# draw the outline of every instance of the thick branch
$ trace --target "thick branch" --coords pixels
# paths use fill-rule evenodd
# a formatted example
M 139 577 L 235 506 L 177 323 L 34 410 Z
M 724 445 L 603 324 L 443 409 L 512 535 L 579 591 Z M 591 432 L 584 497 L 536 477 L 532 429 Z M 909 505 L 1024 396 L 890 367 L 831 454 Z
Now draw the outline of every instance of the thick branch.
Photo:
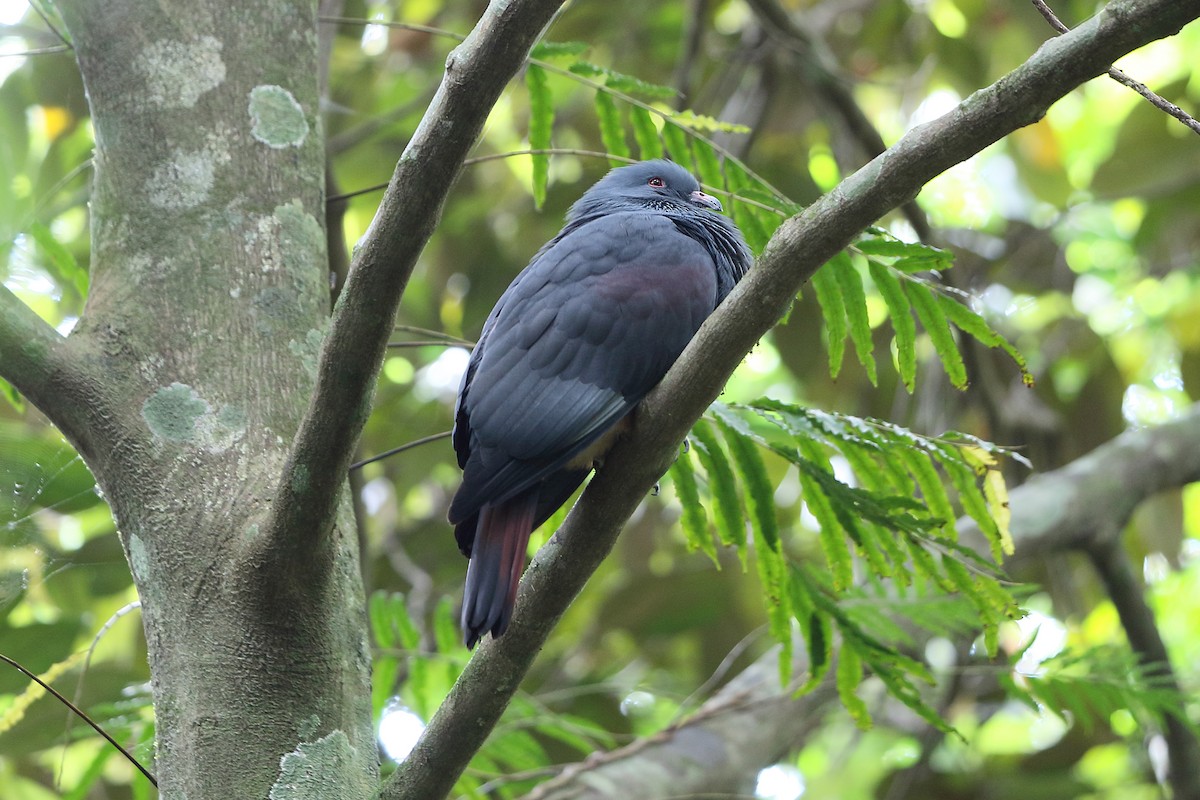
M 771 649 L 714 695 L 684 723 L 610 753 L 598 755 L 564 770 L 559 776 L 538 786 L 525 800 L 610 800 L 614 798 L 660 798 L 706 796 L 741 796 L 741 789 L 762 769 L 780 761 L 822 722 L 822 710 L 838 700 L 833 680 L 825 680 L 813 690 L 799 697 L 794 695 L 800 684 L 780 686 L 778 648 Z M 801 645 L 793 662 L 793 674 L 804 680 L 809 666 Z
M 667 466 L 690 427 L 716 397 L 739 361 L 785 311 L 801 284 L 867 226 L 916 194 L 930 179 L 1015 130 L 1040 118 L 1052 103 L 1082 83 L 1105 72 L 1111 62 L 1142 45 L 1170 35 L 1200 15 L 1200 0 L 1126 0 L 1114 3 L 1076 30 L 1046 43 L 1026 63 L 995 84 L 972 95 L 950 114 L 909 131 L 898 143 L 778 230 L 758 263 L 701 330 L 657 389 L 640 405 L 632 434 L 616 446 L 558 533 L 539 552 L 521 584 L 515 616 L 506 636 L 481 646 L 411 755 L 385 787 L 384 798 L 431 798 L 444 796 L 494 725 L 555 623 L 611 548 L 624 523 Z
M 56 366 L 54 362 L 64 340 L 53 328 L 39 317 L 23 302 L 6 287 L 0 284 L 0 377 L 8 381 L 49 416 L 53 416 L 54 408 L 44 408 L 42 402 L 51 402 L 50 381 Z
M 88 399 L 96 397 L 94 391 L 87 391 L 84 387 L 98 384 L 85 363 L 64 338 L 7 288 L 0 284 L 0 377 L 8 381 L 51 420 L 78 447 L 85 447 L 90 436 L 86 420 Z
M 372 225 L 357 249 L 320 356 L 317 383 L 280 481 L 266 545 L 281 560 L 304 559 L 330 529 L 338 497 L 360 433 L 371 408 L 373 388 L 401 296 L 419 255 L 436 226 L 448 191 L 499 95 L 559 6 L 562 0 L 494 0 L 468 38 L 450 54 L 439 90 L 399 161 Z
M 1008 563 L 1011 567 L 1068 549 L 1089 550 L 1117 537 L 1138 504 L 1157 493 L 1200 480 L 1200 405 L 1195 405 L 1179 418 L 1150 429 L 1128 431 L 1058 470 L 1035 476 L 1010 495 L 1011 523 L 1017 552 Z M 963 542 L 982 542 L 977 526 L 964 520 L 959 525 Z

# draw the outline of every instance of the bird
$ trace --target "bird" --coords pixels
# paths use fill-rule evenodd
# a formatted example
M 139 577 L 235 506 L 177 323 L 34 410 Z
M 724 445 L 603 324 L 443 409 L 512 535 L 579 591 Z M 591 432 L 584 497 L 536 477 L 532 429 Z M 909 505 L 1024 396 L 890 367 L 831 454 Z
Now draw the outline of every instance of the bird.
M 469 558 L 460 623 L 469 649 L 487 633 L 499 638 L 509 625 L 531 533 L 566 502 L 631 422 L 631 412 L 667 372 L 694 334 L 750 267 L 753 257 L 740 231 L 685 167 L 659 158 L 612 169 L 570 206 L 563 229 L 539 250 L 497 301 L 469 358 L 455 404 L 452 443 L 463 477 L 447 512 L 461 553 Z

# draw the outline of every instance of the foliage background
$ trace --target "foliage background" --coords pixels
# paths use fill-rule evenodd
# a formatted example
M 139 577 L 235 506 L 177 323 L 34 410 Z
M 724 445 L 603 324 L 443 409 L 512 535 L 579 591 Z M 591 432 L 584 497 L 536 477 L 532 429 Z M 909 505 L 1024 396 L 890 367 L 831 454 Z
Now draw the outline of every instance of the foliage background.
M 1097 79 L 1056 105 L 1046 117 L 931 183 L 917 199 L 935 235 L 957 258 L 945 281 L 976 296 L 976 308 L 1025 355 L 1037 386 L 1028 390 L 1010 359 L 992 350 L 964 346 L 970 390 L 953 389 L 927 337 L 918 338 L 916 392 L 909 394 L 887 362 L 893 338 L 882 297 L 866 299 L 879 366 L 877 387 L 853 358 L 831 379 L 827 335 L 813 292 L 805 292 L 788 319 L 756 348 L 727 388 L 725 400 L 745 403 L 763 395 L 832 411 L 888 419 L 930 436 L 955 428 L 1012 447 L 1042 472 L 1059 467 L 1127 429 L 1153 426 L 1183 414 L 1200 388 L 1200 155 L 1194 135 L 1112 82 Z M 689 711 L 769 646 L 758 575 L 723 550 L 720 569 L 684 543 L 675 493 L 669 484 L 643 508 L 543 652 L 518 701 L 463 783 L 463 790 L 527 791 L 546 766 L 652 733 Z M 977 797 L 985 785 L 995 797 L 1155 797 L 1155 727 L 1126 696 L 1090 722 L 1022 704 L 997 681 L 1011 666 L 983 658 L 967 637 L 935 636 L 917 653 L 940 679 L 930 700 L 966 739 L 943 735 L 892 703 L 871 679 L 858 688 L 876 724 L 863 732 L 841 707 L 831 707 L 816 732 L 758 785 L 766 797 Z M 82 463 L 36 413 L 14 397 L 0 421 L 0 652 L 50 678 L 147 761 L 152 730 L 144 652 L 129 576 L 107 511 Z M 552 25 L 549 39 L 588 43 L 587 61 L 679 90 L 677 97 L 646 100 L 746 126 L 750 133 L 712 132 L 713 137 L 797 203 L 807 204 L 867 159 L 862 145 L 805 76 L 806 48 L 764 20 L 762 2 L 700 0 L 649 5 L 625 1 L 575 4 Z M 8 50 L 48 52 L 0 61 L 0 275 L 37 312 L 66 330 L 80 310 L 87 282 L 87 162 L 93 142 L 74 60 L 38 13 L 27 9 L 4 30 Z M 376 705 L 392 731 L 400 704 L 426 720 L 466 657 L 451 624 L 464 567 L 443 516 L 458 476 L 448 445 L 439 441 L 363 468 L 358 477 L 377 647 Z M 957 0 L 864 0 L 853 3 L 782 3 L 819 38 L 858 105 L 888 143 L 1019 64 L 1052 34 L 1033 7 Z M 600 157 L 561 153 L 549 159 L 549 187 L 542 209 L 535 208 L 529 156 L 482 160 L 464 172 L 405 295 L 399 323 L 468 339 L 476 335 L 490 305 L 538 246 L 557 231 L 568 204 L 607 166 Z M 326 123 L 335 194 L 382 182 L 427 105 L 454 40 L 433 31 L 335 22 Z M 26 694 L 30 682 L 15 672 L 0 672 L 0 779 L 9 798 L 149 796 L 145 783 L 57 704 Z M 1152 499 L 1138 510 L 1121 541 L 1141 576 L 1182 687 L 1194 695 L 1199 675 L 1200 493 L 1193 486 Z M 1065 646 L 1075 654 L 1124 644 L 1117 613 L 1086 557 L 1065 552 L 1021 569 L 1031 616 L 1000 630 L 1000 649 L 1027 675 Z M 362 447 L 364 457 L 448 428 L 464 350 L 439 343 L 395 348 L 385 367 Z M 1186 109 L 1198 106 L 1200 31 L 1188 30 L 1126 58 L 1123 68 Z M 552 72 L 544 84 L 554 104 L 553 147 L 581 151 L 606 151 L 591 89 Z M 345 18 L 393 21 L 463 33 L 483 6 L 424 0 L 399 4 L 345 3 Z M 484 158 L 529 148 L 530 93 L 516 81 L 493 114 L 475 156 Z M 783 460 L 766 460 L 778 522 L 800 557 L 811 547 L 814 521 L 801 503 L 798 476 Z M 375 210 L 375 194 L 350 199 L 343 222 L 348 243 L 360 237 Z M 1095 12 L 1093 3 L 1063 2 L 1056 11 L 1069 24 Z M 914 239 L 913 219 L 898 215 L 882 224 L 901 239 Z M 1007 478 L 1018 484 L 1028 472 L 1009 460 Z M 397 341 L 428 341 L 425 333 L 397 331 Z M 1195 722 L 1200 712 L 1194 700 L 1182 710 Z M 1098 655 L 1075 669 L 1098 670 Z

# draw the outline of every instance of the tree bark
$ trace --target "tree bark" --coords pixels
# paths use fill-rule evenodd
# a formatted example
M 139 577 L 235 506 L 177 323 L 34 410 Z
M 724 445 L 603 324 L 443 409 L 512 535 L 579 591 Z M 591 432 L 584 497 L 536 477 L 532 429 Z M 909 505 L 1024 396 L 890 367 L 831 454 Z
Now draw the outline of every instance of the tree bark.
M 338 514 L 328 537 L 301 560 L 273 569 L 258 550 L 287 451 L 314 385 L 316 358 L 328 321 L 329 299 L 324 229 L 324 150 L 319 119 L 316 3 L 263 6 L 206 1 L 171 4 L 80 0 L 61 4 L 88 92 L 96 141 L 91 201 L 92 273 L 85 313 L 61 348 L 85 375 L 84 392 L 36 400 L 72 440 L 95 474 L 112 508 L 142 603 L 157 722 L 156 770 L 163 798 L 368 797 L 377 785 L 377 760 L 369 697 L 370 661 L 355 531 L 341 477 L 333 490 Z M 81 402 L 86 418 L 74 423 L 63 407 Z
M 6 290 L 0 291 L 0 370 L 58 425 L 87 462 L 110 503 L 142 603 L 156 709 L 158 778 L 163 797 L 215 798 L 367 797 L 377 790 L 378 764 L 370 707 L 370 657 L 358 550 L 345 472 L 364 421 L 399 297 L 458 171 L 495 101 L 562 0 L 497 0 L 449 62 L 441 89 L 401 161 L 330 324 L 324 200 L 324 146 L 318 114 L 320 61 L 315 0 L 247 8 L 218 2 L 149 6 L 123 0 L 67 0 L 61 5 L 88 93 L 96 139 L 92 193 L 92 274 L 85 311 L 70 337 L 60 336 Z

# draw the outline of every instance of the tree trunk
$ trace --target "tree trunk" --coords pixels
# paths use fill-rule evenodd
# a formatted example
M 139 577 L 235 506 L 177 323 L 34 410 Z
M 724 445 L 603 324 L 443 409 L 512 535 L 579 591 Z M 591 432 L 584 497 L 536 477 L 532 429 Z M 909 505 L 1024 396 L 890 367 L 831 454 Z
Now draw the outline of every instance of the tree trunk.
M 365 797 L 376 787 L 377 759 L 370 713 L 370 662 L 353 519 L 345 490 L 333 528 L 304 559 L 275 558 L 263 532 L 291 442 L 312 391 L 319 348 L 328 321 L 329 291 L 324 229 L 324 147 L 318 115 L 316 4 L 145 3 L 76 1 L 62 4 L 92 108 L 96 142 L 91 204 L 92 244 L 91 287 L 84 315 L 63 347 L 79 373 L 64 376 L 64 393 L 84 407 L 75 414 L 55 414 L 53 397 L 41 399 L 85 458 L 110 502 L 142 602 L 157 717 L 157 774 L 164 798 Z M 308 477 L 293 471 L 290 481 L 302 485 Z

